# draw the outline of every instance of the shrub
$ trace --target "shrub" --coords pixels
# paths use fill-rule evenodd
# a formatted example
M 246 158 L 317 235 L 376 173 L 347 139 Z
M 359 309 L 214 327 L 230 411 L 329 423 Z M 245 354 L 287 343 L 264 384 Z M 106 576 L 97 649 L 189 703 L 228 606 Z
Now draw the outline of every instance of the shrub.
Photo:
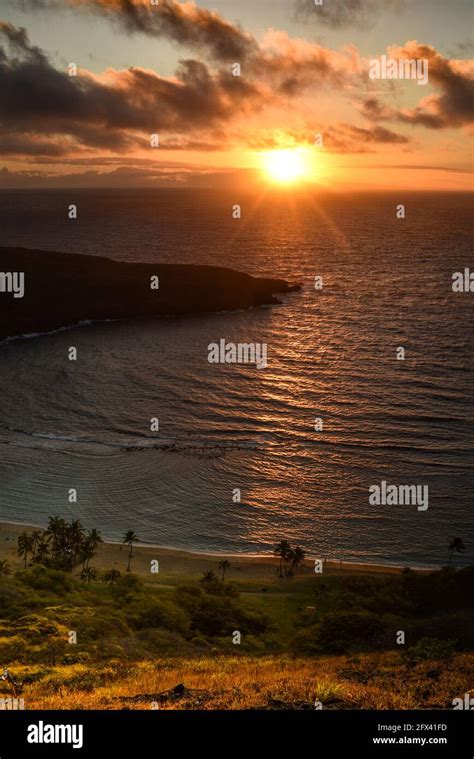
M 98 640 L 112 636 L 127 635 L 131 633 L 126 620 L 122 613 L 108 609 L 98 609 L 91 613 L 90 610 L 82 611 L 81 616 L 75 619 L 71 618 L 71 629 L 80 629 L 80 634 L 81 640 L 85 642 Z
M 320 625 L 318 638 L 320 644 L 324 650 L 334 652 L 343 652 L 347 650 L 370 650 L 379 646 L 384 632 L 385 627 L 381 619 L 376 615 L 369 612 L 338 612 L 325 615 Z
M 116 599 L 121 600 L 128 603 L 135 599 L 137 595 L 143 592 L 144 588 L 144 584 L 140 578 L 136 575 L 127 573 L 118 578 L 115 584 Z
M 75 579 L 65 572 L 54 569 L 49 569 L 40 564 L 30 569 L 17 572 L 16 577 L 24 584 L 37 590 L 49 591 L 59 595 L 79 589 L 79 585 Z
M 12 581 L 0 582 L 0 612 L 2 615 L 15 616 L 21 613 L 32 604 L 29 603 L 28 592 L 24 587 L 13 585 Z
M 138 629 L 151 628 L 163 628 L 183 633 L 189 628 L 189 619 L 185 611 L 181 609 L 172 603 L 154 598 L 147 598 L 132 603 L 129 608 L 129 616 L 132 626 Z
M 210 645 L 208 641 L 204 637 L 200 635 L 197 635 L 193 637 L 191 641 L 192 645 L 199 649 L 206 650 L 210 647 Z
M 363 611 L 349 611 L 328 613 L 322 619 L 321 623 L 296 636 L 294 644 L 298 650 L 313 653 L 327 652 L 332 653 L 343 653 L 355 651 L 372 650 L 381 646 L 385 629 L 383 621 L 377 615 Z
M 0 658 L 3 664 L 16 660 L 24 660 L 30 651 L 25 640 L 24 640 L 16 636 L 10 640 L 0 644 Z
M 204 592 L 210 594 L 224 597 L 231 598 L 238 600 L 240 596 L 239 590 L 235 583 L 227 582 L 225 583 L 219 580 L 215 581 L 217 582 L 207 583 L 202 585 Z
M 269 625 L 269 619 L 261 612 L 247 610 L 234 601 L 225 597 L 215 596 L 204 593 L 191 613 L 191 629 L 199 631 L 204 635 L 212 637 L 230 635 L 234 630 L 238 630 L 243 634 L 257 634 L 265 632 Z
M 415 664 L 426 661 L 433 660 L 437 660 L 447 662 L 451 660 L 455 651 L 456 641 L 450 640 L 441 640 L 434 638 L 430 638 L 424 637 L 406 651 L 405 656 L 409 664 Z
M 174 599 L 178 605 L 187 610 L 190 611 L 194 610 L 198 605 L 204 594 L 199 586 L 190 584 L 181 584 L 176 589 L 174 595 Z
M 474 606 L 474 566 L 468 566 L 456 572 L 454 576 L 454 583 L 458 594 L 462 601 L 462 605 L 466 607 L 473 608 Z
M 187 647 L 187 643 L 182 636 L 175 632 L 161 628 L 146 628 L 137 633 L 138 638 L 146 649 L 146 656 L 154 656 L 156 653 L 170 655 L 185 652 Z
M 313 626 L 297 633 L 294 637 L 292 647 L 299 653 L 307 655 L 317 655 L 322 654 L 322 648 L 318 641 L 318 636 L 319 626 Z
M 401 629 L 407 630 L 407 639 L 411 642 L 415 643 L 422 638 L 435 638 L 443 640 L 455 639 L 457 642 L 457 650 L 474 651 L 474 612 L 470 610 L 453 611 L 450 613 L 406 622 L 406 626 Z

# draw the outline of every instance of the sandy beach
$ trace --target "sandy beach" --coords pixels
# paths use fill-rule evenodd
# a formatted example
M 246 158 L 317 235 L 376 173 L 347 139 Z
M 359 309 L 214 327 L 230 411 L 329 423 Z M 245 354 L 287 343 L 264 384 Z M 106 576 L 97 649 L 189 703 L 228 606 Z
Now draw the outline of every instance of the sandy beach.
M 273 584 L 279 585 L 281 581 L 278 575 L 278 559 L 270 555 L 249 556 L 238 554 L 217 554 L 193 552 L 138 543 L 134 548 L 134 557 L 132 563 L 132 571 L 152 583 L 173 585 L 184 579 L 191 580 L 198 580 L 205 571 L 212 570 L 218 573 L 218 566 L 220 559 L 227 558 L 231 565 L 227 579 L 241 582 Z M 32 532 L 45 526 L 23 525 L 0 522 L 0 560 L 8 560 L 12 567 L 19 568 L 23 565 L 16 552 L 18 535 L 23 531 Z M 329 560 L 324 562 L 324 573 L 329 574 L 398 574 L 403 568 L 378 564 L 366 564 Z M 106 541 L 99 547 L 93 563 L 98 570 L 109 569 L 114 566 L 122 572 L 126 569 L 128 551 L 117 543 Z M 294 578 L 286 578 L 294 581 L 298 579 L 315 577 L 314 567 L 315 557 L 308 557 L 298 568 Z M 151 560 L 158 560 L 160 570 L 157 575 L 150 572 L 150 564 Z M 417 572 L 430 572 L 427 568 L 416 568 Z

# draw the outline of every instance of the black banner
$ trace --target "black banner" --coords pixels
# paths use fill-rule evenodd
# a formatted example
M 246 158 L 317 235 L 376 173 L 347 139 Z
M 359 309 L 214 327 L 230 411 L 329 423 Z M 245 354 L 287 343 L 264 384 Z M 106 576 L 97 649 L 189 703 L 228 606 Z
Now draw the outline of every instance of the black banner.
M 291 748 L 297 754 L 328 752 L 334 751 L 336 756 L 361 757 L 450 757 L 457 759 L 471 759 L 474 755 L 474 720 L 470 711 L 317 711 L 259 711 L 231 712 L 150 710 L 97 712 L 85 711 L 0 711 L 0 759 L 20 759 L 31 756 L 52 757 L 81 756 L 102 756 L 107 752 L 111 758 L 148 753 L 152 757 L 164 754 L 180 757 L 191 751 L 213 756 L 246 755 L 259 751 L 267 755 L 282 756 Z

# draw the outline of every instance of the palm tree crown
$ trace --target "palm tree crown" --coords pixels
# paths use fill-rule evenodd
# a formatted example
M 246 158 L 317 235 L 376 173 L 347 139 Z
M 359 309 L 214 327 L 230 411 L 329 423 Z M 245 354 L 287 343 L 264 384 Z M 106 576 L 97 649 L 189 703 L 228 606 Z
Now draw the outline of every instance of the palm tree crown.
M 126 533 L 122 542 L 123 545 L 128 545 L 129 549 L 128 560 L 127 571 L 130 571 L 131 565 L 131 560 L 133 557 L 133 543 L 138 541 L 138 538 L 132 529 L 126 532 Z
M 286 563 L 290 557 L 291 548 L 289 542 L 285 540 L 282 540 L 275 546 L 274 551 L 274 555 L 280 558 L 279 569 L 279 576 L 283 577 L 282 568 L 284 568 L 286 576 L 287 572 Z
M 458 537 L 454 537 L 453 539 L 449 541 L 449 546 L 448 548 L 450 556 L 449 562 L 449 566 L 451 566 L 452 559 L 454 553 L 463 553 L 466 549 L 463 542 L 462 538 Z

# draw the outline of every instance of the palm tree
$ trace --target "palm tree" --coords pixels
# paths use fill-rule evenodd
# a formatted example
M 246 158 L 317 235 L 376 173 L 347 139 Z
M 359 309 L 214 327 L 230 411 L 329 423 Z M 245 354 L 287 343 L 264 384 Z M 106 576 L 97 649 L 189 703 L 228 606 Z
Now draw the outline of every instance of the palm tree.
M 11 573 L 11 569 L 9 564 L 7 560 L 3 560 L 1 561 L 0 562 L 0 575 L 3 576 L 7 576 Z
M 298 565 L 304 560 L 305 556 L 305 552 L 299 545 L 294 549 L 290 549 L 289 556 L 291 563 L 290 571 L 293 574 Z
M 86 536 L 84 540 L 82 552 L 83 569 L 87 569 L 90 561 L 96 553 L 96 548 L 98 544 L 103 542 L 100 534 L 94 527 Z
M 462 538 L 456 537 L 449 541 L 449 546 L 448 548 L 450 556 L 449 562 L 449 566 L 451 566 L 453 555 L 454 552 L 458 553 L 462 553 L 466 550 L 463 542 Z
M 106 584 L 110 584 L 113 593 L 114 584 L 121 574 L 120 571 L 115 568 L 106 571 L 103 576 L 103 580 Z
M 100 533 L 97 529 L 94 528 L 89 531 L 87 538 L 88 543 L 91 548 L 95 551 L 95 550 L 100 543 L 104 543 Z
M 133 531 L 134 530 L 130 530 L 126 532 L 126 533 L 122 542 L 123 545 L 128 545 L 129 549 L 128 560 L 127 571 L 130 571 L 131 560 L 133 557 L 133 543 L 139 539 Z
M 218 567 L 222 572 L 222 580 L 224 583 L 225 579 L 225 575 L 226 573 L 230 568 L 231 564 L 228 560 L 224 559 L 219 562 Z
M 98 544 L 103 542 L 103 540 L 101 536 L 99 531 L 97 529 L 93 528 L 94 529 L 90 530 L 87 536 L 87 540 L 90 545 L 95 549 Z
M 91 567 L 86 567 L 88 568 L 83 569 L 81 573 L 81 581 L 86 583 L 88 589 L 90 584 L 91 580 L 97 580 L 97 573 L 95 569 Z
M 84 532 L 80 520 L 73 520 L 67 530 L 67 539 L 71 555 L 71 570 L 77 562 L 77 557 L 84 543 Z
M 87 540 L 86 541 L 81 554 L 82 562 L 83 562 L 82 571 L 86 570 L 89 566 L 89 562 L 95 556 L 95 551 L 92 547 Z
M 49 547 L 47 541 L 41 538 L 36 549 L 36 553 L 33 560 L 37 563 L 44 563 L 47 557 L 49 551 Z
M 31 534 L 32 544 L 32 558 L 34 561 L 36 554 L 37 547 L 41 539 L 41 534 L 39 531 L 35 531 Z
M 59 547 L 62 542 L 66 525 L 65 521 L 61 517 L 58 516 L 54 517 L 50 517 L 48 521 L 48 526 L 45 532 L 46 535 L 49 535 L 52 541 L 52 558 L 53 560 L 57 558 Z
M 204 573 L 202 578 L 199 581 L 200 584 L 204 586 L 208 585 L 212 585 L 216 583 L 218 579 L 216 575 L 213 570 L 209 570 Z
M 28 554 L 33 551 L 33 541 L 31 537 L 28 533 L 24 532 L 18 536 L 18 547 L 17 551 L 18 555 L 24 557 L 24 568 L 26 569 L 27 566 Z
M 282 540 L 275 546 L 273 554 L 280 558 L 279 569 L 279 576 L 282 577 L 283 575 L 282 570 L 283 566 L 285 570 L 285 575 L 287 574 L 286 565 L 291 549 L 288 541 Z

